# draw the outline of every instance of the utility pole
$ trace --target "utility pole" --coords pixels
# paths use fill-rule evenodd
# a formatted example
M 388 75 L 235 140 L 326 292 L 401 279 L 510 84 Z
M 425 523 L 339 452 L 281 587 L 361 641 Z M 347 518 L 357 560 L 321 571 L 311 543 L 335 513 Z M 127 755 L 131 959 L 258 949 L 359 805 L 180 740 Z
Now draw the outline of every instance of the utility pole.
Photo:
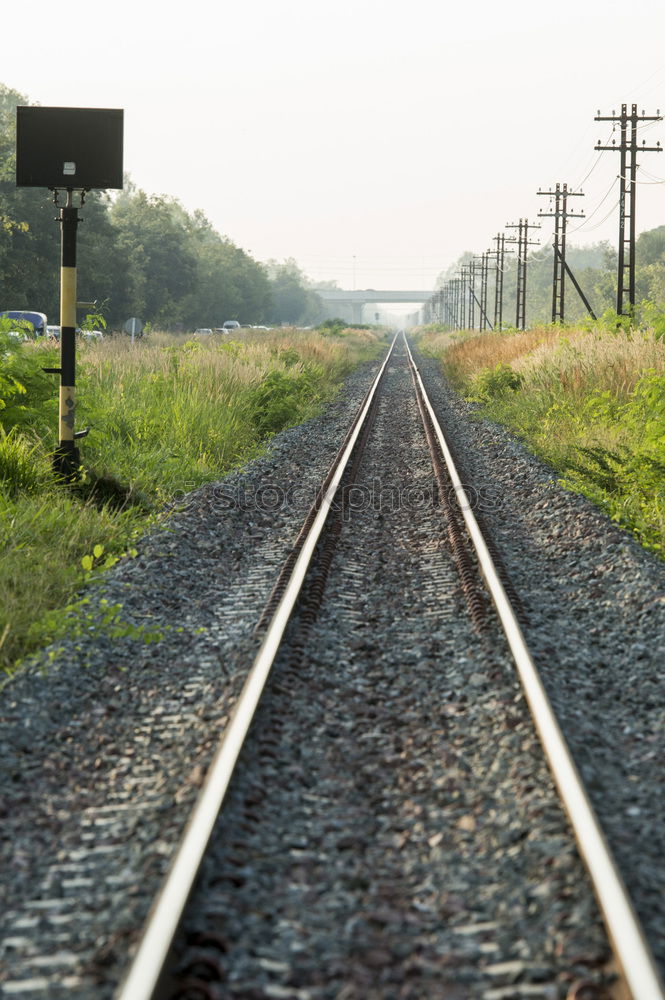
M 468 266 L 462 265 L 460 272 L 461 289 L 460 300 L 460 317 L 461 329 L 466 329 L 466 293 L 468 281 Z
M 445 307 L 450 326 L 454 329 L 454 320 L 452 310 L 452 290 L 450 281 L 448 281 L 445 286 Z
M 479 309 L 479 330 L 482 331 L 486 330 L 488 326 L 493 329 L 487 317 L 487 290 L 488 268 L 488 254 L 486 253 L 481 255 L 477 255 L 472 258 L 469 265 L 471 270 L 473 284 L 470 285 L 470 315 L 474 314 L 473 303 L 477 304 Z M 480 270 L 481 286 L 479 299 L 475 292 L 475 276 Z M 479 268 L 474 261 L 481 261 Z
M 501 330 L 503 319 L 503 296 L 504 274 L 505 254 L 514 252 L 505 248 L 506 237 L 502 232 L 492 239 L 497 245 L 496 250 L 493 252 L 496 256 L 495 283 L 494 322 L 494 330 Z
M 565 303 L 566 243 L 566 227 L 568 218 L 584 218 L 584 212 L 580 213 L 567 212 L 567 197 L 583 196 L 583 192 L 569 191 L 567 184 L 556 183 L 555 190 L 543 191 L 539 189 L 537 194 L 554 198 L 554 212 L 538 212 L 538 218 L 553 217 L 555 221 L 554 240 L 554 256 L 552 307 L 552 323 L 564 322 Z
M 538 224 L 529 223 L 528 219 L 520 219 L 518 224 L 507 224 L 505 228 L 518 230 L 518 238 L 506 238 L 505 243 L 517 243 L 517 279 L 516 302 L 516 328 L 524 330 L 526 326 L 526 294 L 528 245 L 539 245 L 539 241 L 529 241 L 528 237 L 529 229 L 542 227 Z
M 480 261 L 480 275 L 481 279 L 479 308 L 480 312 L 479 329 L 483 333 L 487 328 L 487 285 L 488 263 L 487 254 L 484 253 L 473 258 Z
M 599 143 L 593 148 L 597 151 L 618 151 L 620 155 L 619 245 L 618 254 L 617 315 L 624 315 L 624 300 L 627 294 L 629 315 L 633 311 L 635 303 L 636 185 L 638 148 L 641 152 L 661 152 L 662 148 L 659 141 L 656 146 L 648 147 L 645 141 L 638 147 L 637 138 L 638 123 L 662 121 L 659 110 L 652 116 L 645 115 L 644 111 L 638 116 L 637 104 L 632 104 L 630 115 L 627 110 L 627 104 L 621 104 L 621 115 L 602 116 L 599 111 L 594 120 L 620 123 L 620 142 L 618 146 L 615 139 L 610 146 L 604 146 Z M 626 237 L 626 219 L 628 219 L 628 237 Z M 630 123 L 630 138 L 627 136 Z
M 476 299 L 475 292 L 475 283 L 476 271 L 475 260 L 471 259 L 469 263 L 469 281 L 468 285 L 469 293 L 469 329 L 475 329 L 475 303 Z

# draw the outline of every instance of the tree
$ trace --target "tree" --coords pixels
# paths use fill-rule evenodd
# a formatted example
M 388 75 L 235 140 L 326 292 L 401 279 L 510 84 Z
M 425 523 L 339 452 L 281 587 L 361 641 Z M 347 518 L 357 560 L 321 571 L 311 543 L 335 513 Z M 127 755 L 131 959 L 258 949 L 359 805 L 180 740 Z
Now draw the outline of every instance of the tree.
M 191 246 L 189 217 L 177 200 L 164 196 L 149 196 L 143 191 L 130 188 L 115 199 L 110 208 L 110 217 L 116 236 L 116 246 L 127 266 L 124 301 L 114 303 L 114 314 L 120 309 L 128 315 L 138 315 L 154 323 L 169 326 L 173 321 L 177 304 L 188 292 L 194 280 L 196 268 L 196 258 Z
M 285 323 L 297 325 L 313 322 L 322 314 L 323 308 L 322 301 L 315 291 L 307 287 L 307 280 L 294 259 L 290 258 L 280 264 L 274 260 L 268 261 L 267 267 L 271 282 L 272 306 L 269 315 L 270 322 L 278 324 Z

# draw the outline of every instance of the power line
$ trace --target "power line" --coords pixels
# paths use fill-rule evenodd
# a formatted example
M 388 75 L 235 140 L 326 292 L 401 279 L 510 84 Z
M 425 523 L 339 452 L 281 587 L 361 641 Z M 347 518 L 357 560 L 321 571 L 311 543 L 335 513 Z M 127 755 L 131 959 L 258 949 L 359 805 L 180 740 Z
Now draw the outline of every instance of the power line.
M 618 178 L 615 177 L 601 200 L 590 214 L 585 216 L 585 221 L 571 231 L 571 235 L 585 228 L 589 222 L 599 210 L 602 205 L 607 199 L 617 183 Z M 598 227 L 596 225 L 586 231 L 591 231 Z

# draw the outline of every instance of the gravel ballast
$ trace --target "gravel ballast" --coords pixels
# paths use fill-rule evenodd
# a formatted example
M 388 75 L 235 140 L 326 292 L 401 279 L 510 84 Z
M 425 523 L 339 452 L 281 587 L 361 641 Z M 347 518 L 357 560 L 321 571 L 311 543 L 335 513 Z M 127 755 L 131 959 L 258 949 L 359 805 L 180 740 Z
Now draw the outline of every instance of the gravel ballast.
M 181 940 L 223 940 L 219 997 L 292 997 L 301 1000 L 416 1000 L 422 998 L 564 997 L 577 978 L 600 982 L 609 950 L 594 901 L 551 783 L 501 635 L 494 621 L 480 637 L 470 622 L 440 508 L 428 502 L 433 469 L 403 352 L 386 373 L 375 425 L 356 481 L 316 624 L 308 636 L 306 657 L 299 657 L 299 628 L 286 645 L 239 772 L 199 889 L 188 909 Z M 180 964 L 196 970 L 202 951 L 181 949 Z
M 6 995 L 110 997 L 172 851 L 172 847 L 245 674 L 253 624 L 318 486 L 378 365 L 359 369 L 322 417 L 276 436 L 268 455 L 216 486 L 197 490 L 163 530 L 143 540 L 137 558 L 115 567 L 101 588 L 108 602 L 122 604 L 122 619 L 162 633 L 152 646 L 127 638 L 78 638 L 53 655 L 35 659 L 4 686 L 0 708 L 0 774 L 4 910 L 0 981 Z M 448 943 L 442 923 L 471 927 L 457 951 L 469 954 L 481 971 L 458 990 L 461 997 L 561 996 L 572 975 L 593 973 L 606 958 L 604 937 L 547 777 L 505 652 L 482 643 L 457 618 L 462 606 L 451 582 L 441 623 L 435 624 L 437 576 L 404 617 L 392 595 L 417 588 L 415 562 L 390 567 L 395 538 L 370 519 L 371 552 L 386 570 L 365 593 L 366 563 L 356 564 L 350 580 L 328 583 L 347 598 L 319 619 L 320 659 L 308 664 L 305 682 L 325 695 L 319 707 L 322 728 L 346 728 L 353 741 L 375 728 L 367 698 L 388 732 L 403 732 L 401 750 L 378 741 L 374 776 L 363 765 L 345 779 L 360 808 L 348 820 L 330 788 L 331 831 L 321 831 L 317 852 L 362 855 L 377 830 L 396 865 L 407 848 L 403 885 L 395 887 L 392 868 L 384 879 L 398 895 L 387 900 L 370 886 L 364 898 L 374 921 L 340 890 L 337 913 L 355 920 L 335 949 L 325 948 L 321 908 L 316 910 L 313 955 L 345 963 L 347 938 L 359 942 L 350 982 L 367 992 L 365 953 L 374 954 L 376 993 L 347 993 L 350 997 L 435 996 L 436 992 L 406 993 L 382 974 L 397 973 L 380 941 L 410 943 L 397 968 L 401 976 L 408 956 L 420 955 L 415 991 L 433 974 Z M 562 492 L 549 472 L 501 429 L 487 422 L 469 423 L 468 408 L 443 386 L 435 362 L 419 359 L 425 383 L 463 461 L 465 477 L 487 496 L 485 516 L 528 615 L 527 634 L 660 961 L 664 961 L 662 804 L 663 658 L 665 569 L 581 498 Z M 284 954 L 264 955 L 263 980 L 240 961 L 237 983 L 267 990 L 265 996 L 298 996 L 313 968 L 301 954 L 300 984 L 282 985 Z M 431 784 L 468 771 L 474 779 L 452 817 L 447 805 L 424 806 Z M 481 906 L 467 903 L 491 854 L 506 879 L 515 871 L 514 897 L 488 887 Z M 426 942 L 403 925 L 404 899 L 421 901 L 428 925 Z M 295 891 L 294 910 L 308 903 L 306 873 L 319 862 L 293 840 L 291 865 L 299 858 L 305 887 Z M 424 474 L 406 437 L 397 463 L 405 482 Z M 388 811 L 410 800 L 401 831 L 381 825 L 380 798 Z M 429 869 L 448 869 L 457 857 L 460 883 L 426 885 Z M 321 748 L 324 782 L 350 763 Z M 330 973 L 336 993 L 323 981 L 312 996 L 343 996 L 344 980 Z M 525 901 L 521 865 L 528 868 L 532 885 L 547 887 Z M 501 752 L 473 734 L 497 726 Z M 414 540 L 414 551 L 436 563 L 428 537 Z M 412 697 L 412 717 L 402 720 L 396 694 Z M 493 824 L 477 819 L 495 794 Z M 436 837 L 456 829 L 455 851 Z M 294 780 L 295 796 L 320 794 Z M 394 761 L 409 746 L 408 773 Z M 499 791 L 488 791 L 495 756 Z M 344 635 L 353 634 L 352 653 L 339 647 Z M 279 938 L 289 954 L 295 929 Z M 426 762 L 413 771 L 411 749 Z M 341 723 L 337 705 L 344 704 L 349 722 Z M 378 608 L 367 593 L 384 594 Z M 518 812 L 507 804 L 518 790 Z M 372 809 L 360 801 L 365 786 Z M 271 757 L 256 754 L 256 768 Z
M 555 473 L 535 458 L 505 429 L 487 420 L 476 420 L 474 409 L 443 383 L 438 362 L 419 356 L 418 364 L 436 413 L 453 442 L 464 480 L 492 496 L 482 514 L 527 612 L 524 631 L 595 808 L 630 891 L 663 975 L 665 964 L 665 782 L 661 764 L 665 751 L 665 565 L 581 496 L 560 488 Z

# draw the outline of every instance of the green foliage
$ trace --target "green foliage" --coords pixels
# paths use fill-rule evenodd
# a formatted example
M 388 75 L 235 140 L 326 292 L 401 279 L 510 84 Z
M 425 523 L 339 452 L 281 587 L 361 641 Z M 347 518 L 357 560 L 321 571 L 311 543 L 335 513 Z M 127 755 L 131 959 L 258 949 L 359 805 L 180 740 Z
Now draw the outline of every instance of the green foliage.
M 309 288 L 307 279 L 293 259 L 288 259 L 282 263 L 272 260 L 267 263 L 268 273 L 271 280 L 271 303 L 268 308 L 267 315 L 269 322 L 276 325 L 283 324 L 299 325 L 313 323 L 322 312 L 322 301 L 313 289 Z
M 560 473 L 564 485 L 586 495 L 619 524 L 632 532 L 645 546 L 665 556 L 665 358 L 661 332 L 640 331 L 609 310 L 585 332 L 571 329 L 567 336 L 551 337 L 534 359 L 515 353 L 520 369 L 517 373 L 508 364 L 486 365 L 487 353 L 478 354 L 479 367 L 457 377 L 461 390 L 483 404 L 482 414 L 507 425 L 528 443 L 530 447 Z M 458 349 L 445 337 L 438 356 Z M 529 339 L 529 334 L 515 334 L 508 342 L 517 345 Z M 464 347 L 488 344 L 479 337 L 468 337 Z
M 55 425 L 57 405 L 56 394 L 53 377 L 43 372 L 42 368 L 55 365 L 56 351 L 50 347 L 28 345 L 12 336 L 8 328 L 16 329 L 16 320 L 0 319 L 0 427 L 6 430 L 16 426 L 21 427 L 30 426 L 41 432 L 50 424 Z
M 301 360 L 301 358 L 297 351 L 292 347 L 277 352 L 277 356 L 282 363 L 288 368 L 298 364 Z
M 313 406 L 319 399 L 313 367 L 302 367 L 284 372 L 277 370 L 268 373 L 252 393 L 253 421 L 261 435 L 272 434 L 303 419 L 313 411 Z
M 22 494 L 31 494 L 38 493 L 54 482 L 50 464 L 46 459 L 39 441 L 19 434 L 15 425 L 8 433 L 0 426 L 0 491 L 5 497 L 14 498 Z
M 54 660 L 60 651 L 57 645 L 61 641 L 73 642 L 80 657 L 84 663 L 88 643 L 98 637 L 115 640 L 130 639 L 145 644 L 161 641 L 166 633 L 166 629 L 151 629 L 143 624 L 137 625 L 122 616 L 123 606 L 119 603 L 110 604 L 105 597 L 95 601 L 88 595 L 60 609 L 47 613 L 29 629 L 28 637 L 30 644 L 36 646 L 55 645 L 50 654 L 50 659 Z M 86 556 L 82 561 L 86 563 L 91 558 Z
M 476 401 L 488 401 L 494 398 L 499 397 L 518 390 L 522 383 L 522 377 L 510 365 L 501 363 L 492 368 L 483 370 L 473 377 L 470 384 L 470 398 Z
M 613 307 L 608 307 L 598 319 L 594 320 L 590 317 L 585 317 L 581 324 L 584 329 L 593 330 L 603 333 L 616 334 L 620 332 L 629 335 L 633 324 L 633 320 L 631 316 L 625 315 L 620 316 Z
M 665 308 L 645 299 L 641 304 L 640 314 L 643 323 L 654 332 L 656 339 L 661 340 L 665 339 Z
M 82 638 L 99 627 L 108 635 L 146 640 L 146 634 L 125 621 L 120 609 L 104 611 L 71 600 L 83 583 L 115 563 L 125 553 L 131 555 L 137 533 L 158 522 L 160 508 L 181 492 L 220 478 L 225 472 L 261 452 L 265 438 L 283 427 L 312 415 L 322 400 L 330 396 L 340 375 L 381 348 L 376 336 L 367 334 L 331 342 L 314 333 L 292 335 L 275 332 L 235 341 L 215 340 L 132 344 L 108 338 L 94 350 L 83 342 L 79 352 L 77 407 L 80 424 L 92 427 L 82 449 L 84 468 L 81 479 L 70 489 L 55 485 L 50 460 L 56 432 L 57 395 L 52 379 L 40 372 L 42 364 L 54 365 L 53 349 L 34 342 L 24 344 L 6 336 L 0 343 L 0 370 L 5 384 L 7 429 L 0 424 L 0 576 L 3 582 L 3 600 L 0 606 L 0 669 L 11 670 L 17 660 L 44 642 L 58 641 L 63 606 L 68 608 L 66 635 L 78 630 Z
M 100 330 L 105 330 L 107 327 L 107 322 L 102 312 L 98 311 L 86 315 L 84 319 L 80 324 L 80 329 L 85 331 Z
M 320 331 L 339 335 L 341 331 L 349 326 L 348 322 L 341 318 L 337 317 L 328 319 L 319 324 L 318 328 Z

